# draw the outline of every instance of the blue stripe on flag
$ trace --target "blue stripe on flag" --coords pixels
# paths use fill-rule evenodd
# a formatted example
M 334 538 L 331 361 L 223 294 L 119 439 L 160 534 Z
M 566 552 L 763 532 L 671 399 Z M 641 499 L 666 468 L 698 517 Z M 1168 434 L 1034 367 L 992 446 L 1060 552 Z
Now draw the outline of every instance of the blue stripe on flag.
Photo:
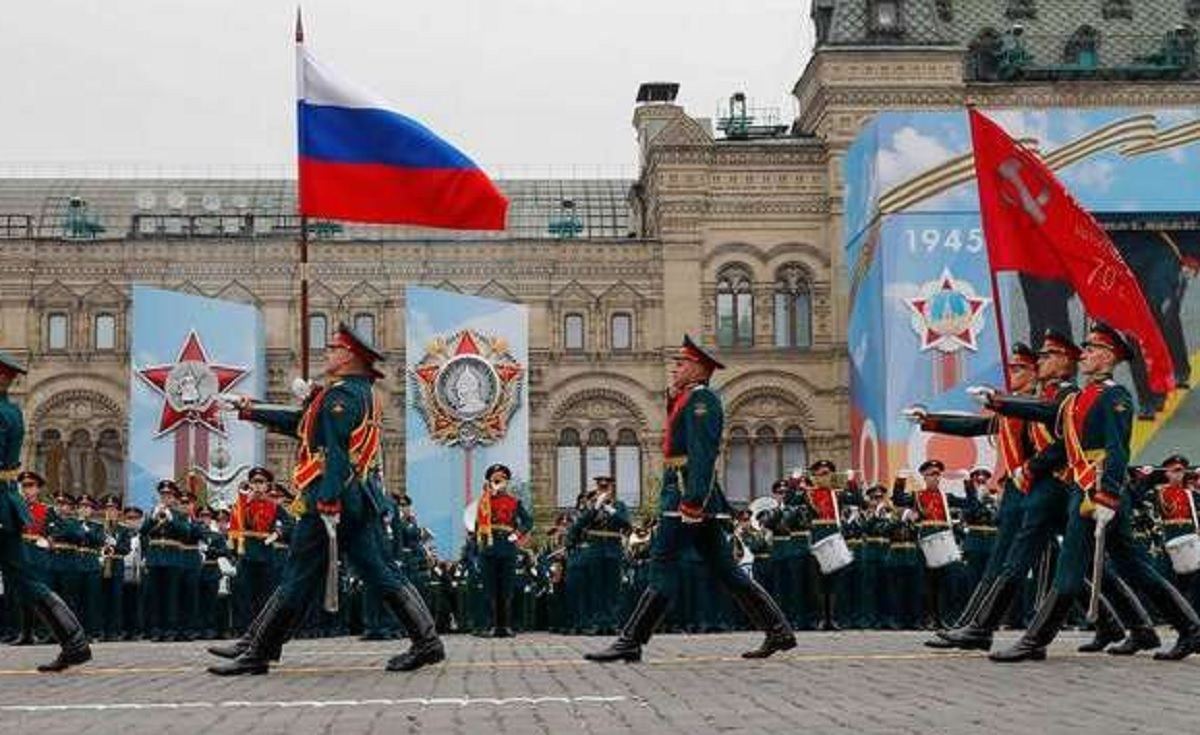
M 379 164 L 410 168 L 471 169 L 478 168 L 469 158 L 421 124 L 400 114 L 386 110 L 369 108 L 348 108 L 314 105 L 299 101 L 300 156 L 319 160 L 344 163 Z

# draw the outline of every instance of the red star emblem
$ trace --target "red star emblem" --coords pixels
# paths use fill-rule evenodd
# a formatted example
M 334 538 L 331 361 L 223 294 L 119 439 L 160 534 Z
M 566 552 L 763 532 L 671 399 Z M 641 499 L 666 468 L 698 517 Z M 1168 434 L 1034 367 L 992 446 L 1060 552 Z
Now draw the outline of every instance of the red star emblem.
M 138 370 L 136 374 L 163 397 L 163 405 L 157 437 L 172 432 L 182 423 L 196 423 L 222 435 L 225 431 L 218 404 L 214 399 L 217 394 L 224 392 L 241 380 L 250 370 L 243 368 L 211 363 L 196 331 L 192 330 L 188 333 L 175 363 L 148 367 Z
M 936 347 L 945 352 L 952 352 L 962 347 L 972 350 L 977 350 L 977 335 L 981 329 L 978 318 L 990 299 L 976 296 L 971 288 L 955 281 L 948 270 L 944 270 L 938 282 L 927 283 L 921 289 L 922 295 L 905 301 L 915 315 L 914 324 L 921 338 L 921 350 L 925 351 Z

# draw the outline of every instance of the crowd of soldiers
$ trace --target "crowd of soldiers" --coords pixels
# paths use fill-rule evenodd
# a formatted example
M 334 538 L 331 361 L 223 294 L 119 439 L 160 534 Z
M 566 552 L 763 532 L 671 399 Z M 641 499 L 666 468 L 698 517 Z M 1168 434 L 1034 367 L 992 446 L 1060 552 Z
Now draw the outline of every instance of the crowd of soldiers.
M 266 468 L 253 468 L 233 508 L 210 508 L 170 479 L 158 484 L 159 503 L 147 513 L 112 496 L 98 500 L 59 493 L 44 504 L 45 480 L 34 471 L 23 471 L 18 480 L 36 522 L 24 535 L 30 557 L 48 584 L 76 611 L 91 639 L 174 641 L 227 638 L 241 633 L 278 583 L 295 519 L 289 509 L 293 495 Z M 727 527 L 737 561 L 776 598 L 795 630 L 943 628 L 959 614 L 982 574 L 995 540 L 999 494 L 988 468 L 977 467 L 963 480 L 943 480 L 943 464 L 934 460 L 923 467 L 922 486 L 931 476 L 950 510 L 948 524 L 962 557 L 932 569 L 917 541 L 930 524 L 907 480 L 863 488 L 852 472 L 834 475 L 839 531 L 852 554 L 852 563 L 826 575 L 813 553 L 816 476 L 828 478 L 833 465 L 825 460 L 774 483 L 770 496 L 732 514 Z M 541 543 L 515 546 L 505 628 L 589 635 L 612 635 L 644 589 L 656 518 L 638 521 L 617 495 L 612 478 L 597 477 L 594 488 L 580 495 L 574 511 L 560 513 Z M 485 584 L 483 553 L 475 535 L 469 537 L 458 560 L 441 559 L 406 496 L 392 496 L 383 522 L 390 553 L 422 593 L 441 633 L 490 633 L 495 626 L 495 593 Z M 1157 487 L 1167 467 L 1182 467 L 1188 492 L 1200 496 L 1200 472 L 1175 455 L 1158 468 L 1135 468 L 1135 536 L 1193 605 L 1200 603 L 1200 575 L 1175 575 L 1165 548 L 1179 524 L 1164 521 Z M 306 637 L 358 635 L 370 641 L 401 637 L 405 632 L 349 567 L 343 567 L 340 578 L 343 607 L 335 614 L 314 608 L 299 635 Z M 749 621 L 731 601 L 714 594 L 702 561 L 693 553 L 682 558 L 681 594 L 663 624 L 666 631 L 698 633 L 745 629 Z M 5 643 L 32 644 L 46 637 L 12 594 L 4 594 L 0 623 Z M 1025 590 L 1005 616 L 1009 627 L 1024 627 L 1048 581 L 1049 557 L 1026 580 Z

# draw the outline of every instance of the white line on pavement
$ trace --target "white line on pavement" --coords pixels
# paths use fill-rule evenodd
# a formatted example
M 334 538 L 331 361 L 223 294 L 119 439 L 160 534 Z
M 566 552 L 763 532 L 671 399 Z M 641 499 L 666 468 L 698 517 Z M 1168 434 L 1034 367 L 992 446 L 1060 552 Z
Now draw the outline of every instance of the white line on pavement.
M 466 707 L 483 705 L 500 707 L 516 705 L 572 704 L 605 704 L 629 701 L 630 697 L 620 696 L 579 695 L 570 697 L 552 696 L 493 698 L 415 698 L 393 699 L 338 700 L 246 701 L 141 703 L 96 703 L 37 705 L 0 705 L 0 712 L 38 713 L 43 712 L 90 711 L 146 711 L 161 710 L 263 708 L 309 708 L 389 706 L 449 706 Z

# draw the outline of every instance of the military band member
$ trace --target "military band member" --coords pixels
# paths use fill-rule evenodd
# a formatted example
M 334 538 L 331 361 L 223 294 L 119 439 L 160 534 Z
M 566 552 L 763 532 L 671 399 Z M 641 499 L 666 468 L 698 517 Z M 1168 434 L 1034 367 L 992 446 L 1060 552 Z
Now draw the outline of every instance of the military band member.
M 587 573 L 588 583 L 585 607 L 592 617 L 586 627 L 600 634 L 613 634 L 620 623 L 620 588 L 623 554 L 622 538 L 631 528 L 628 509 L 625 503 L 616 497 L 616 487 L 612 477 L 596 477 L 596 492 L 581 515 L 584 536 L 591 547 L 591 563 Z
M 23 499 L 29 512 L 31 521 L 23 530 L 22 537 L 29 572 L 42 582 L 47 582 L 50 568 L 49 540 L 47 534 L 47 521 L 51 514 L 51 508 L 40 500 L 45 488 L 45 479 L 35 471 L 25 470 L 20 473 L 17 479 Z M 5 592 L 15 623 L 14 628 L 15 636 L 8 642 L 14 645 L 32 645 L 35 641 L 35 616 L 31 607 L 13 590 Z
M 809 468 L 810 485 L 805 488 L 805 495 L 811 511 L 811 542 L 814 546 L 829 537 L 842 532 L 842 516 L 839 504 L 841 493 L 833 485 L 836 466 L 831 460 L 817 460 Z M 831 631 L 841 630 L 837 618 L 837 596 L 839 577 L 844 569 L 827 574 L 818 573 L 821 615 L 820 630 Z M 815 559 L 810 566 L 816 564 Z
M 158 642 L 182 639 L 179 617 L 180 609 L 181 549 L 184 543 L 190 540 L 193 533 L 191 520 L 179 507 L 180 499 L 178 486 L 173 479 L 165 478 L 157 483 L 158 503 L 144 519 L 140 530 L 141 544 L 146 564 L 145 592 L 146 596 L 145 622 L 150 639 Z
M 227 573 L 235 569 L 233 562 L 234 555 L 228 544 L 227 531 L 230 515 L 228 510 L 203 507 L 198 510 L 199 544 L 203 555 L 199 586 L 200 591 L 197 627 L 201 629 L 201 637 L 207 639 L 226 638 L 232 623 L 230 604 L 232 575 Z
M 0 352 L 0 571 L 7 590 L 12 590 L 49 628 L 61 649 L 55 660 L 38 667 L 41 672 L 58 671 L 90 660 L 92 655 L 84 630 L 68 606 L 39 579 L 37 571 L 29 566 L 22 534 L 31 527 L 33 520 L 16 481 L 20 473 L 20 459 L 24 436 L 24 418 L 20 408 L 8 398 L 9 388 L 19 375 L 25 374 L 26 369 L 4 352 Z
M 129 506 L 123 509 L 121 527 L 128 533 L 130 549 L 123 559 L 122 609 L 121 618 L 123 627 L 122 640 L 133 640 L 141 637 L 145 629 L 143 625 L 144 620 L 142 586 L 145 561 L 139 532 L 144 519 L 144 511 L 134 506 Z
M 1178 660 L 1200 650 L 1200 618 L 1175 587 L 1156 571 L 1147 555 L 1135 545 L 1132 535 L 1132 498 L 1125 481 L 1132 425 L 1133 403 L 1128 391 L 1111 379 L 1113 369 L 1133 354 L 1124 336 L 1104 323 L 1096 323 L 1090 330 L 1082 353 L 1081 368 L 1090 380 L 1085 388 L 1053 407 L 1054 413 L 1046 417 L 1065 446 L 1070 474 L 1070 513 L 1053 587 L 1042 602 L 1034 621 L 1014 647 L 991 654 L 992 661 L 1011 662 L 1044 657 L 1044 648 L 1054 639 L 1082 590 L 1092 562 L 1091 546 L 1096 522 L 1108 526 L 1104 538 L 1106 552 L 1122 577 L 1149 599 L 1180 635 L 1173 649 L 1155 654 L 1157 660 Z
M 243 631 L 263 608 L 268 597 L 277 585 L 278 580 L 274 573 L 272 545 L 267 540 L 277 529 L 280 522 L 278 506 L 268 497 L 275 480 L 272 472 L 265 467 L 257 466 L 249 470 L 246 486 L 240 489 L 231 514 L 230 536 L 237 556 L 237 573 L 235 580 L 237 591 L 236 626 Z
M 303 506 L 295 527 L 281 585 L 251 627 L 252 635 L 227 649 L 209 649 L 215 653 L 237 652 L 237 658 L 228 664 L 208 668 L 216 675 L 265 674 L 315 598 L 324 595 L 323 609 L 338 609 L 338 559 L 342 552 L 365 584 L 379 586 L 385 605 L 398 617 L 412 640 L 412 648 L 388 661 L 387 670 L 411 670 L 444 660 L 444 648 L 435 631 L 434 622 L 419 593 L 386 555 L 381 524 L 383 493 L 379 451 L 382 429 L 383 405 L 372 384 L 383 375 L 374 365 L 384 357 L 344 323 L 326 346 L 326 385 L 312 389 L 301 408 L 256 405 L 249 397 L 240 400 L 240 417 L 266 425 L 270 430 L 299 438 L 293 484 Z
M 1135 498 L 1145 495 L 1156 509 L 1162 525 L 1162 543 L 1169 550 L 1172 543 L 1185 540 L 1197 533 L 1196 491 L 1185 482 L 1190 466 L 1188 459 L 1182 455 L 1175 454 L 1162 461 L 1161 471 L 1153 471 L 1149 468 L 1139 468 L 1136 474 Z M 1194 607 L 1200 599 L 1200 572 L 1192 572 L 1184 575 L 1174 574 L 1177 587 Z
M 295 520 L 290 511 L 290 507 L 295 497 L 285 484 L 274 481 L 268 494 L 268 498 L 275 507 L 274 524 L 264 543 L 269 549 L 271 570 L 270 575 L 270 588 L 272 589 L 282 582 L 282 574 L 285 567 L 291 539 L 295 526 Z
M 660 523 L 653 542 L 649 583 L 616 641 L 603 651 L 586 655 L 590 661 L 640 661 L 642 650 L 678 593 L 679 559 L 683 547 L 690 546 L 700 554 L 712 578 L 732 595 L 755 626 L 767 633 L 760 647 L 743 655 L 749 658 L 763 658 L 796 646 L 795 637 L 782 611 L 766 591 L 741 570 L 733 558 L 723 523 L 715 516 L 729 513 L 729 506 L 715 478 L 714 465 L 720 449 L 723 426 L 723 410 L 718 395 L 707 385 L 714 371 L 724 366 L 686 337 L 674 358 L 663 441 L 664 473 L 659 500 Z
M 117 495 L 108 495 L 103 500 L 103 518 L 102 522 L 103 544 L 100 557 L 101 615 L 103 622 L 103 640 L 112 641 L 120 639 L 124 630 L 124 623 L 122 618 L 125 571 L 125 556 L 131 552 L 133 531 L 121 523 L 121 503 Z
M 510 620 L 518 541 L 532 529 L 532 517 L 519 499 L 508 492 L 511 470 L 504 465 L 494 464 L 487 469 L 484 477 L 485 487 L 479 504 L 475 535 L 479 550 L 484 596 L 487 601 L 490 620 L 489 635 L 493 637 L 509 637 L 513 635 Z
M 890 550 L 890 537 L 895 511 L 885 486 L 876 485 L 867 490 L 867 504 L 861 515 L 864 543 L 862 549 L 859 599 L 861 628 L 894 627 L 893 609 L 886 569 L 887 558 Z
M 201 611 L 200 589 L 204 558 L 200 543 L 205 528 L 198 517 L 200 508 L 196 492 L 191 489 L 181 490 L 180 497 L 181 501 L 179 509 L 187 523 L 187 534 L 179 538 L 178 556 L 180 599 L 180 627 L 175 639 L 188 641 L 197 639 L 203 631 L 203 619 Z
M 899 504 L 909 506 L 917 513 L 918 531 L 918 543 L 931 536 L 951 530 L 950 506 L 958 505 L 960 501 L 947 495 L 940 485 L 946 468 L 940 459 L 930 458 L 917 467 L 921 477 L 920 486 L 910 493 L 910 501 Z M 943 567 L 931 568 L 927 565 L 924 571 L 925 611 L 926 619 L 924 623 L 926 628 L 940 629 L 945 627 L 941 617 L 943 588 L 956 563 Z

